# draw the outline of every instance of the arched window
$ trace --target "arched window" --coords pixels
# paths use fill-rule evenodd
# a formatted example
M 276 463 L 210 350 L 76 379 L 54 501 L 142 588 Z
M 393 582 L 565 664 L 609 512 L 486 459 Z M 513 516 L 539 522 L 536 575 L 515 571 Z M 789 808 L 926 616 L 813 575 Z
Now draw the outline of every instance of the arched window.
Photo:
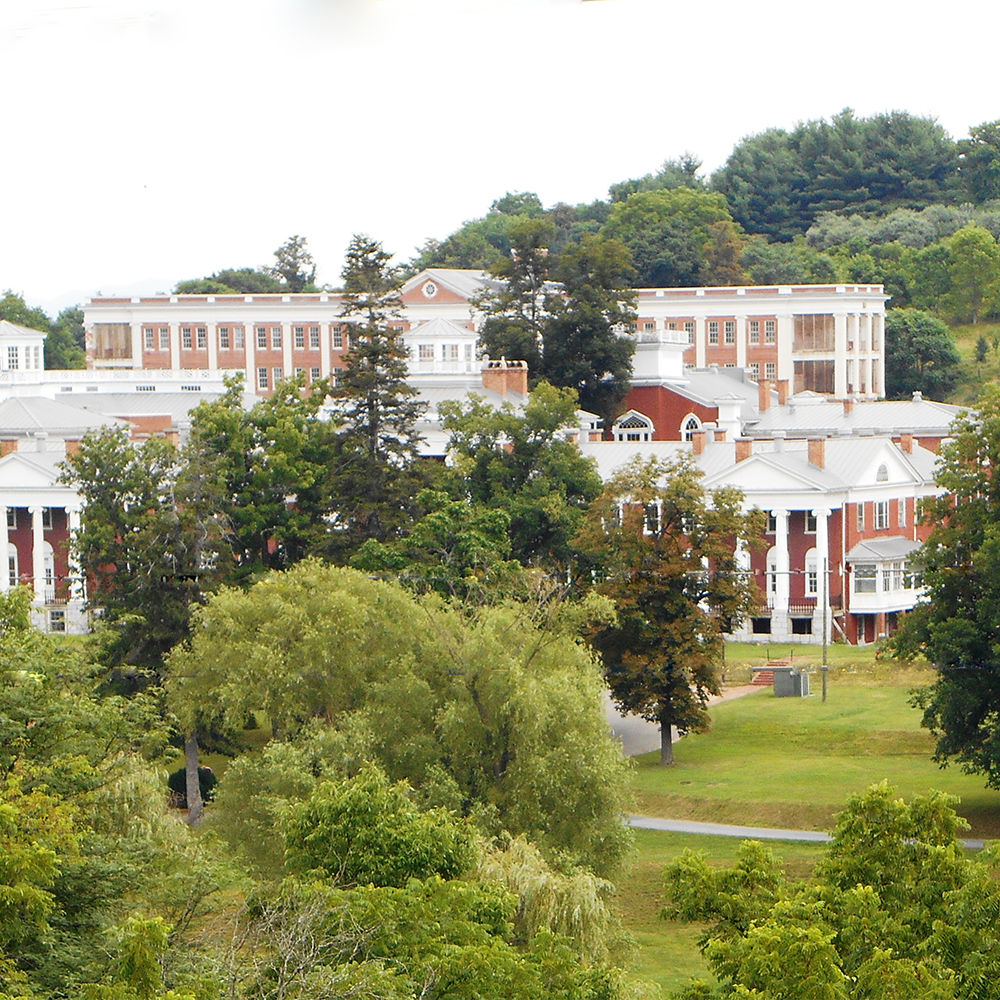
M 647 442 L 651 440 L 653 427 L 652 421 L 644 415 L 634 410 L 630 410 L 619 418 L 613 426 L 613 436 L 616 441 L 623 441 L 636 442 L 643 441 Z
M 816 597 L 820 594 L 819 565 L 818 549 L 812 548 L 806 552 L 804 564 L 805 572 L 805 586 L 804 591 L 806 597 Z
M 681 426 L 682 434 L 683 441 L 691 441 L 693 432 L 701 429 L 701 421 L 693 414 L 689 414 L 682 422 Z
M 886 482 L 889 478 L 887 466 L 884 462 L 878 468 L 876 475 L 876 482 Z

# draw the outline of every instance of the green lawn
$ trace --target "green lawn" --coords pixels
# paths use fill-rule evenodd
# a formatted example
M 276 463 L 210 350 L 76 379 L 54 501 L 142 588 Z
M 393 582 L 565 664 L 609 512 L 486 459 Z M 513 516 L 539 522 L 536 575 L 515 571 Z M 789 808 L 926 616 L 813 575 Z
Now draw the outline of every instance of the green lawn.
M 933 737 L 920 727 L 920 713 L 907 704 L 910 689 L 931 682 L 931 671 L 877 666 L 864 669 L 831 668 L 826 705 L 817 694 L 807 698 L 775 698 L 769 688 L 713 707 L 711 731 L 682 739 L 675 748 L 676 765 L 670 768 L 660 767 L 657 753 L 638 757 L 634 774 L 638 811 L 646 815 L 808 829 L 829 829 L 848 795 L 886 777 L 906 797 L 935 788 L 960 796 L 959 812 L 971 822 L 975 836 L 1000 837 L 1000 792 L 984 789 L 982 777 L 965 775 L 956 766 L 941 770 L 931 759 Z M 819 692 L 819 675 L 812 676 L 813 690 Z
M 707 850 L 713 863 L 732 864 L 741 841 L 734 838 L 706 837 L 638 830 L 636 834 L 637 855 L 629 875 L 620 881 L 618 898 L 625 924 L 640 948 L 630 970 L 636 979 L 657 984 L 666 996 L 695 977 L 711 981 L 712 977 L 695 943 L 703 929 L 700 925 L 688 925 L 661 919 L 658 914 L 663 904 L 663 867 L 686 848 Z M 787 873 L 796 877 L 808 876 L 822 853 L 824 845 L 775 842 L 770 845 L 776 856 L 784 860 Z

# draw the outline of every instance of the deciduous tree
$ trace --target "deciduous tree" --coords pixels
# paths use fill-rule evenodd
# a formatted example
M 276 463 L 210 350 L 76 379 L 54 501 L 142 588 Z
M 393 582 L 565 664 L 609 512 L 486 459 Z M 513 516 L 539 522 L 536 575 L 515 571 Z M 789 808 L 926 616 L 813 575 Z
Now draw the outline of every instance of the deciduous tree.
M 960 370 L 960 358 L 952 333 L 942 321 L 926 313 L 912 309 L 891 309 L 886 313 L 885 328 L 885 388 L 887 399 L 906 399 L 917 389 L 930 399 L 945 400 L 956 385 Z
M 624 710 L 637 713 L 661 726 L 661 764 L 673 764 L 671 726 L 682 734 L 708 727 L 707 698 L 719 691 L 718 669 L 722 659 L 724 634 L 750 608 L 756 592 L 752 581 L 741 569 L 736 556 L 737 540 L 757 537 L 761 530 L 757 514 L 744 514 L 740 492 L 725 487 L 708 494 L 701 483 L 702 474 L 688 458 L 664 464 L 655 459 L 645 462 L 637 460 L 613 477 L 588 511 L 586 527 L 578 542 L 606 568 L 599 590 L 615 600 L 617 620 L 591 628 L 589 639 L 602 656 L 606 676 L 616 703 Z

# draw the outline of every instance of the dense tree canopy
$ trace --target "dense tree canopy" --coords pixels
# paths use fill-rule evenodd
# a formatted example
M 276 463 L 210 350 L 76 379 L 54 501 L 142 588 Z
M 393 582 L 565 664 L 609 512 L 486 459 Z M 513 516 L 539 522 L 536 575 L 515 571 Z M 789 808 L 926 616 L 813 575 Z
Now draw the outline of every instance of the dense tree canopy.
M 943 763 L 954 758 L 968 772 L 984 774 L 989 787 L 1000 787 L 1000 731 L 996 723 L 1000 709 L 1000 591 L 1000 388 L 988 384 L 978 400 L 976 416 L 966 414 L 954 424 L 951 440 L 944 443 L 936 479 L 944 492 L 940 498 L 924 500 L 924 516 L 933 528 L 916 561 L 928 594 L 904 619 L 892 642 L 901 657 L 921 653 L 939 670 L 935 684 L 918 695 L 917 704 L 924 710 L 923 723 L 937 737 L 936 758 Z
M 960 369 L 960 358 L 952 333 L 942 321 L 921 311 L 910 309 L 891 309 L 886 313 L 885 328 L 885 392 L 888 399 L 905 399 L 919 389 L 928 399 L 945 400 L 957 383 Z
M 1000 943 L 994 914 L 1000 906 L 995 853 L 986 852 L 977 860 L 968 859 L 957 836 L 967 826 L 954 812 L 955 799 L 937 792 L 904 803 L 885 782 L 849 799 L 838 819 L 829 851 L 810 880 L 788 880 L 769 848 L 756 841 L 744 842 L 734 868 L 710 868 L 704 854 L 689 851 L 667 868 L 668 916 L 711 924 L 699 943 L 720 985 L 694 984 L 682 994 L 690 1000 L 732 1000 L 755 997 L 765 1000 L 881 1000 L 888 997 L 916 1000 L 990 1000 L 1000 995 Z

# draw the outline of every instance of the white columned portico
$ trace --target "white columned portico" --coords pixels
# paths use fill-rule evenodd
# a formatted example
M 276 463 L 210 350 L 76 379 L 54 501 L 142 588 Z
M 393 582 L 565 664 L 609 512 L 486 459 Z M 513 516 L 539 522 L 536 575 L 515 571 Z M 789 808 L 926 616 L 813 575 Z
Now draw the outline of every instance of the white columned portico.
M 68 574 L 70 578 L 69 591 L 69 600 L 74 601 L 81 601 L 85 599 L 85 591 L 81 568 L 75 554 L 75 539 L 81 528 L 81 508 L 77 506 L 69 506 L 65 507 L 69 536 Z
M 847 356 L 848 322 L 846 313 L 836 313 L 834 317 L 835 363 L 834 396 L 838 399 L 846 399 L 848 394 L 847 381 Z M 857 337 L 854 342 L 855 351 L 857 348 Z
M 45 508 L 36 505 L 29 508 L 32 521 L 32 576 L 35 602 L 44 603 L 45 595 L 44 552 L 43 544 L 44 538 L 43 513 Z
M 774 604 L 772 610 L 772 634 L 783 636 L 788 633 L 788 620 L 790 585 L 790 564 L 788 542 L 789 510 L 778 508 L 771 511 L 775 521 L 775 575 Z
M 813 626 L 813 635 L 819 634 L 822 638 L 824 626 L 827 633 L 826 639 L 829 643 L 832 629 L 831 615 L 829 611 L 829 571 L 832 565 L 829 543 L 829 519 L 832 510 L 828 508 L 817 508 L 811 512 L 816 519 L 817 586 L 817 600 Z
M 6 505 L 0 505 L 0 592 L 7 593 L 10 588 L 9 559 L 9 539 L 7 513 Z

